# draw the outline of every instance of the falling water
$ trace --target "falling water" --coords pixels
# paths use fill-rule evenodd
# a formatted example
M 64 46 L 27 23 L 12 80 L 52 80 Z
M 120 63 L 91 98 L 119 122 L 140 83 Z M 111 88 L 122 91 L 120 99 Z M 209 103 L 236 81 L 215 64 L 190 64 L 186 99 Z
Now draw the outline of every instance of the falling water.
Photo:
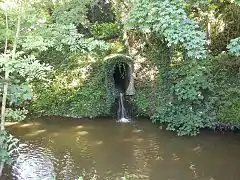
M 125 122 L 130 122 L 130 119 L 128 119 L 126 114 L 126 110 L 124 106 L 124 94 L 122 93 L 120 93 L 119 108 L 118 113 L 119 117 L 118 115 L 119 119 L 118 122 L 122 122 L 127 123 Z

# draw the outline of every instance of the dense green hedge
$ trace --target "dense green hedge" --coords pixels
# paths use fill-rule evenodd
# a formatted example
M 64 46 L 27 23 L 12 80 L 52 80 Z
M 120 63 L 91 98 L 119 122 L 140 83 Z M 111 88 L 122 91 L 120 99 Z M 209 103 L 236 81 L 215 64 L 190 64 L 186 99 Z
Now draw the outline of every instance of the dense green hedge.
M 88 76 L 87 80 L 83 79 L 78 82 L 74 87 L 65 87 L 58 81 L 61 81 L 58 76 L 64 77 L 67 79 L 74 79 L 73 74 L 69 73 L 69 71 L 76 71 L 77 67 L 72 70 L 67 71 L 60 75 L 56 75 L 52 82 L 50 83 L 48 87 L 42 87 L 37 83 L 35 87 L 36 92 L 35 96 L 35 100 L 32 106 L 32 110 L 35 112 L 39 112 L 45 115 L 56 115 L 78 117 L 93 117 L 98 116 L 109 115 L 110 110 L 107 105 L 107 97 L 105 85 L 105 75 L 102 62 L 98 62 L 96 63 L 90 63 L 85 66 L 92 70 L 87 71 Z M 82 75 L 79 71 L 78 75 L 75 79 Z
M 149 117 L 151 114 L 150 115 L 149 99 L 150 87 L 137 87 L 137 90 L 135 95 L 133 99 L 134 99 L 135 108 L 133 114 L 135 114 L 137 116 L 142 116 Z
M 216 105 L 217 111 L 217 120 L 220 122 L 234 124 L 240 124 L 240 57 L 238 57 L 230 55 L 223 54 L 213 59 L 212 66 L 211 66 L 213 77 L 215 81 L 215 96 L 219 97 L 218 98 L 218 101 Z
M 222 123 L 240 124 L 240 93 L 239 60 L 240 58 L 225 54 L 202 61 L 187 61 L 181 64 L 176 64 L 169 68 L 165 68 L 169 62 L 167 56 L 163 56 L 163 52 L 158 52 L 153 49 L 147 52 L 153 55 L 148 57 L 147 65 L 142 63 L 141 67 L 148 66 L 149 68 L 158 67 L 159 72 L 155 80 L 158 85 L 153 86 L 154 83 L 147 79 L 142 78 L 138 75 L 135 81 L 136 94 L 131 97 L 133 115 L 140 116 L 149 117 L 157 122 L 168 124 L 168 129 L 177 131 L 179 135 L 188 134 L 198 134 L 199 128 L 212 127 L 219 122 Z M 116 95 L 113 95 L 114 91 L 114 86 L 112 74 L 117 63 L 130 61 L 120 54 L 119 59 L 104 58 L 97 56 L 88 57 L 82 54 L 70 54 L 67 58 L 63 56 L 61 65 L 52 63 L 56 67 L 50 76 L 52 78 L 50 83 L 44 84 L 35 84 L 35 98 L 31 108 L 32 111 L 44 115 L 56 115 L 78 117 L 89 117 L 106 116 L 115 115 L 111 111 Z M 75 79 L 79 80 L 73 87 L 71 84 Z

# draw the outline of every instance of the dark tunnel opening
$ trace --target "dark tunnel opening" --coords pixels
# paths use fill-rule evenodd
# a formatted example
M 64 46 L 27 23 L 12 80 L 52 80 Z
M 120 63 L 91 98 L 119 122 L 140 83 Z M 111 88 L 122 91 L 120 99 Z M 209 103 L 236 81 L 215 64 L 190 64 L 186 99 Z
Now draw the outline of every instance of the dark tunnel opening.
M 116 64 L 114 71 L 114 74 L 113 74 L 115 86 L 119 91 L 120 89 L 120 92 L 125 93 L 129 85 L 130 80 L 130 76 L 129 74 L 130 70 L 129 68 L 130 68 L 128 64 L 126 63 L 121 62 L 121 63 Z

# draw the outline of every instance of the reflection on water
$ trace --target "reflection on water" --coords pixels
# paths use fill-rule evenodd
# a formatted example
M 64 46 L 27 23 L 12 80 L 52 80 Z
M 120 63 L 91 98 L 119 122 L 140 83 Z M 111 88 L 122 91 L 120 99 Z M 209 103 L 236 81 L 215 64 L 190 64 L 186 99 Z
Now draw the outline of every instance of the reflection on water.
M 148 120 L 141 120 L 128 124 L 120 124 L 109 119 L 87 120 L 48 118 L 20 124 L 13 124 L 8 127 L 9 131 L 20 139 L 26 146 L 21 147 L 19 151 L 20 155 L 14 157 L 15 161 L 11 167 L 5 167 L 3 180 L 50 180 L 54 179 L 65 180 L 73 180 L 78 179 L 81 175 L 84 179 L 117 180 L 123 179 L 138 180 L 189 180 L 193 179 L 206 180 L 240 180 L 240 135 L 228 134 L 222 135 L 217 133 L 207 132 L 202 132 L 201 136 L 195 137 L 177 137 L 168 132 L 160 130 Z
M 51 153 L 52 152 L 47 152 L 44 148 L 38 147 L 36 147 L 32 145 L 28 145 L 21 148 L 20 153 L 18 157 L 16 157 L 15 161 L 12 166 L 12 169 L 13 179 L 24 180 L 28 179 L 35 180 L 40 180 L 43 176 L 45 180 L 52 180 L 54 177 L 54 167 L 51 159 L 54 159 L 49 157 L 53 157 Z

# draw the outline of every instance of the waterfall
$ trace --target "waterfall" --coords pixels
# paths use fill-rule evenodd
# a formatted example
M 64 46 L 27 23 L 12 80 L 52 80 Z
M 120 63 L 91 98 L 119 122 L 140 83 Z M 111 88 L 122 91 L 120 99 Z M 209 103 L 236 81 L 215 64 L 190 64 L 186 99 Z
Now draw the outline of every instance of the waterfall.
M 127 118 L 127 115 L 126 110 L 124 106 L 124 94 L 122 93 L 120 93 L 119 104 L 118 115 L 119 119 L 118 122 L 130 122 L 130 119 Z

